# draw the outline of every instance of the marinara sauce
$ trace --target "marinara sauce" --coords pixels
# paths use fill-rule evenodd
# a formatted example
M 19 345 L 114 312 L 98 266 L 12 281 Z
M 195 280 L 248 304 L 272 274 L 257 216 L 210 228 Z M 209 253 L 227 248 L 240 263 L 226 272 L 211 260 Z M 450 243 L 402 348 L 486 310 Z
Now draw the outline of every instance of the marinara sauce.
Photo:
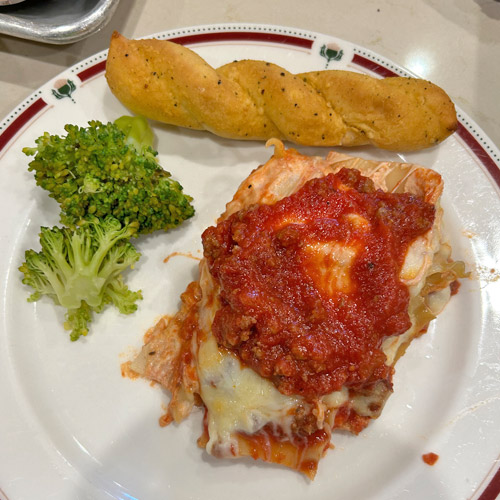
M 411 325 L 408 313 L 409 293 L 399 276 L 408 246 L 416 238 L 431 229 L 435 214 L 434 206 L 413 195 L 387 193 L 375 189 L 373 182 L 354 169 L 343 169 L 337 173 L 309 181 L 297 192 L 273 205 L 258 205 L 239 211 L 217 225 L 206 230 L 203 235 L 204 254 L 213 277 L 220 287 L 221 306 L 215 315 L 212 330 L 219 343 L 237 354 L 242 361 L 264 377 L 271 379 L 283 394 L 298 394 L 311 398 L 339 390 L 344 385 L 354 389 L 383 378 L 390 380 L 393 368 L 386 366 L 381 346 L 384 338 L 405 332 Z

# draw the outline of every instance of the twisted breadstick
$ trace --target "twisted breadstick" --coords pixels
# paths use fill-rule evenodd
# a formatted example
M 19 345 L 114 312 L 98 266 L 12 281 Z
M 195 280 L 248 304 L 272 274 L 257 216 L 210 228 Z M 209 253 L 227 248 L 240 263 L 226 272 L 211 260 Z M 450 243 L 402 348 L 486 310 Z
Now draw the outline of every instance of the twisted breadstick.
M 133 112 L 164 123 L 201 130 L 206 130 L 225 138 L 263 140 L 274 137 L 309 146 L 354 146 L 370 144 L 386 149 L 399 150 L 415 150 L 431 146 L 442 141 L 454 131 L 457 125 L 454 105 L 444 91 L 430 82 L 413 78 L 393 77 L 381 80 L 353 72 L 335 70 L 293 74 L 274 64 L 261 61 L 245 60 L 229 63 L 217 69 L 213 68 L 194 52 L 178 44 L 154 39 L 142 40 L 129 40 L 115 32 L 111 40 L 106 68 L 106 77 L 111 90 L 119 100 Z

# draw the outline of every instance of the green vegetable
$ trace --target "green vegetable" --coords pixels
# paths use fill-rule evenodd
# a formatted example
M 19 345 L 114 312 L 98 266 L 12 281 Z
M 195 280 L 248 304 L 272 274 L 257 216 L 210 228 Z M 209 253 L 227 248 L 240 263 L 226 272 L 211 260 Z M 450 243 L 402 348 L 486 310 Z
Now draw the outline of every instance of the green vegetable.
M 144 234 L 159 230 L 167 230 L 176 226 L 193 215 L 192 198 L 183 193 L 183 187 L 168 174 L 157 162 L 157 152 L 152 149 L 153 135 L 145 119 L 140 117 L 121 117 L 114 123 L 104 124 L 98 121 L 90 121 L 87 128 L 71 125 L 65 125 L 66 136 L 45 134 L 36 140 L 37 147 L 23 149 L 24 154 L 35 157 L 29 164 L 29 170 L 34 171 L 37 184 L 48 191 L 50 196 L 60 204 L 61 211 L 60 222 L 72 229 L 93 217 L 103 218 L 111 214 L 123 224 L 137 223 L 137 234 Z
M 59 136 L 46 133 L 36 140 L 36 147 L 23 149 L 24 154 L 35 157 L 29 164 L 29 170 L 34 171 L 37 184 L 48 191 L 61 206 L 60 220 L 66 227 L 41 228 L 40 239 L 42 251 L 27 250 L 25 254 L 25 261 L 19 269 L 24 274 L 23 283 L 35 289 L 28 300 L 35 301 L 45 295 L 67 309 L 65 328 L 71 331 L 70 338 L 76 340 L 87 333 L 93 312 L 99 313 L 109 304 L 113 304 L 125 315 L 137 309 L 136 301 L 142 298 L 141 292 L 130 291 L 123 281 L 122 271 L 132 266 L 141 256 L 129 241 L 132 236 L 173 228 L 194 214 L 191 198 L 183 193 L 182 188 L 157 162 L 157 152 L 152 149 L 154 136 L 145 118 L 124 116 L 112 123 L 90 121 L 87 127 L 65 125 L 67 135 Z
M 148 146 L 153 147 L 154 135 L 145 117 L 124 115 L 113 122 L 126 136 L 126 142 L 130 145 L 134 146 L 140 152 L 143 146 Z
M 30 286 L 35 290 L 28 300 L 35 301 L 45 295 L 50 297 L 58 304 L 67 309 L 65 328 L 71 331 L 70 338 L 74 341 L 88 333 L 88 324 L 91 320 L 92 312 L 100 313 L 108 304 L 114 304 L 123 314 L 129 314 L 137 309 L 136 301 L 142 298 L 141 291 L 134 292 L 128 289 L 123 280 L 122 271 L 133 266 L 140 256 L 129 240 L 138 227 L 135 223 L 124 226 L 111 215 L 104 219 L 90 218 L 76 229 L 53 227 L 42 227 L 40 235 L 41 252 L 31 250 L 25 251 L 25 261 L 18 269 L 24 274 L 23 283 Z

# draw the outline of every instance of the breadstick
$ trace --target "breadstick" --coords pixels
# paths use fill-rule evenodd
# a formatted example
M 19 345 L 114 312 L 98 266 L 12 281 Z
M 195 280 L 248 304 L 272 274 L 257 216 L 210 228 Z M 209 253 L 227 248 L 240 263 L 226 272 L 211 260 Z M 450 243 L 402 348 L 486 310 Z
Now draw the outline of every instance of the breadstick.
M 391 150 L 416 150 L 435 145 L 443 140 L 456 130 L 457 122 L 454 104 L 443 90 L 428 81 L 413 78 L 395 77 L 380 79 L 348 71 L 330 70 L 293 74 L 275 64 L 253 60 L 236 61 L 214 69 L 198 55 L 187 48 L 172 42 L 153 39 L 130 41 L 115 31 L 111 39 L 106 68 L 107 82 L 114 95 L 133 112 L 164 123 L 199 130 L 206 130 L 223 137 L 235 139 L 264 140 L 274 137 L 309 146 L 356 146 L 368 144 Z

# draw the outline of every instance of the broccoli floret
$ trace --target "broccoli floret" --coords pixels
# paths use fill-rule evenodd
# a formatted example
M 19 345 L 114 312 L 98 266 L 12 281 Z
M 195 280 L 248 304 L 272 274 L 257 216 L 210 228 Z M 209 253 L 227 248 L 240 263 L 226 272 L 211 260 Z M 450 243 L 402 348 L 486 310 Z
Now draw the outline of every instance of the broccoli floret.
M 112 123 L 104 124 L 98 121 L 90 121 L 87 128 L 69 124 L 65 126 L 66 136 L 45 134 L 36 140 L 37 147 L 23 149 L 24 154 L 35 157 L 29 164 L 29 170 L 34 172 L 37 185 L 45 189 L 61 206 L 60 222 L 73 229 L 91 217 L 103 218 L 111 214 L 123 224 L 138 223 L 137 234 L 146 234 L 158 230 L 167 230 L 176 226 L 193 215 L 192 198 L 184 193 L 181 185 L 171 178 L 171 174 L 163 169 L 157 161 L 157 152 L 152 149 L 153 134 L 145 119 L 140 117 L 123 117 Z
M 137 309 L 136 301 L 142 298 L 141 291 L 134 292 L 128 289 L 123 280 L 122 271 L 133 266 L 140 256 L 129 240 L 138 227 L 135 223 L 124 226 L 111 215 L 102 220 L 91 218 L 84 222 L 82 226 L 75 229 L 54 227 L 42 227 L 40 235 L 41 252 L 31 250 L 25 251 L 25 261 L 18 269 L 24 274 L 23 283 L 32 287 L 34 291 L 28 300 L 35 301 L 45 295 L 51 297 L 55 303 L 67 309 L 65 328 L 71 331 L 70 337 L 73 341 L 88 334 L 88 326 L 93 312 L 99 313 L 109 304 L 114 304 L 123 314 L 129 314 Z

